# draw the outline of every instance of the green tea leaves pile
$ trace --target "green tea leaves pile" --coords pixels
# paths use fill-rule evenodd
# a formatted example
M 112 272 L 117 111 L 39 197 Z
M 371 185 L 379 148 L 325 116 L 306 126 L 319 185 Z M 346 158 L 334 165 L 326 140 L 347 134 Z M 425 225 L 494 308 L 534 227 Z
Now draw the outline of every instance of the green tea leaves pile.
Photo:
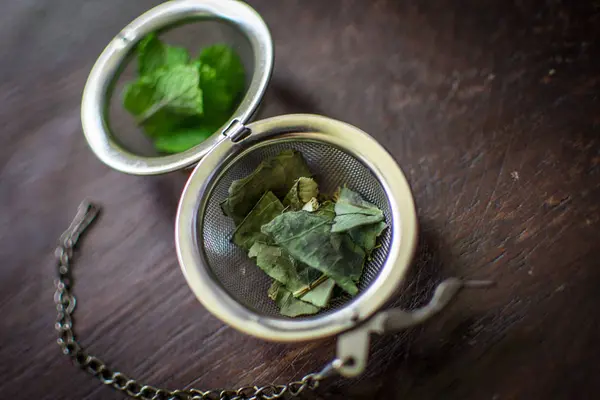
M 347 187 L 341 188 L 330 198 L 319 192 L 318 186 L 301 154 L 292 150 L 286 150 L 274 157 L 264 160 L 250 175 L 231 184 L 228 197 L 220 204 L 223 212 L 234 220 L 236 227 L 232 237 L 233 243 L 245 250 L 263 272 L 274 280 L 267 294 L 278 306 L 282 315 L 291 317 L 314 314 L 327 307 L 333 297 L 336 286 L 349 295 L 356 295 L 364 264 L 376 246 L 377 239 L 387 227 L 381 210 Z
M 259 200 L 266 192 L 271 191 L 278 198 L 285 198 L 289 190 L 293 187 L 296 180 L 302 177 L 309 177 L 312 175 L 300 153 L 292 151 L 285 151 L 274 157 L 262 162 L 252 174 L 245 178 L 233 182 L 229 189 L 229 197 L 220 205 L 225 214 L 233 219 L 236 224 L 242 221 Z
M 185 151 L 206 139 L 229 119 L 245 86 L 245 73 L 240 58 L 230 47 L 223 45 L 215 45 L 202 49 L 198 58 L 191 58 L 186 49 L 165 44 L 154 34 L 150 34 L 137 45 L 138 79 L 127 84 L 123 92 L 123 107 L 135 117 L 137 123 L 152 140 L 156 150 L 167 153 L 175 153 Z

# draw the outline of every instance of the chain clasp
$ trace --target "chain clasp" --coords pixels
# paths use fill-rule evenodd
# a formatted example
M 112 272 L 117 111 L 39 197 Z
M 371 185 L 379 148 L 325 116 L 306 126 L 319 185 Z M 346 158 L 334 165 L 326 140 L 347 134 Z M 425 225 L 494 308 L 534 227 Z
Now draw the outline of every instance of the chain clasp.
M 73 248 L 76 244 L 79 238 L 99 214 L 100 208 L 85 199 L 79 206 L 77 213 L 67 230 L 60 236 L 60 244 L 68 249 Z

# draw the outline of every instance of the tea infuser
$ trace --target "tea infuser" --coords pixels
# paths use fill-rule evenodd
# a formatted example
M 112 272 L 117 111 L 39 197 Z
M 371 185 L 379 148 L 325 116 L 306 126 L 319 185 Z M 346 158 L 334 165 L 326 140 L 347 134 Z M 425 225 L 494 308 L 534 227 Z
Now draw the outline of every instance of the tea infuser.
M 348 353 L 357 354 L 349 348 L 355 345 L 360 346 L 365 358 L 361 360 L 352 360 L 348 358 L 335 358 L 317 372 L 308 374 L 299 380 L 285 384 L 269 384 L 261 386 L 246 386 L 235 389 L 202 390 L 191 388 L 180 390 L 168 390 L 141 383 L 120 372 L 115 371 L 100 359 L 89 354 L 79 343 L 76 337 L 73 317 L 77 302 L 73 290 L 74 283 L 72 261 L 75 249 L 81 236 L 99 214 L 101 208 L 87 201 L 80 203 L 76 216 L 67 230 L 61 235 L 55 254 L 57 261 L 57 271 L 58 277 L 55 281 L 54 301 L 57 309 L 57 317 L 55 328 L 58 333 L 57 341 L 63 353 L 71 358 L 75 364 L 98 378 L 101 382 L 118 390 L 133 398 L 148 400 L 264 400 L 279 399 L 289 395 L 295 397 L 307 390 L 317 389 L 321 381 L 338 374 L 350 376 L 356 371 L 348 368 L 355 363 L 365 363 L 368 338 L 368 333 L 391 333 L 421 323 L 445 307 L 462 286 L 480 287 L 489 285 L 487 281 L 472 281 L 462 282 L 455 278 L 447 279 L 437 287 L 430 302 L 422 308 L 408 312 L 398 309 L 381 312 L 367 323 L 340 337 L 338 344 L 338 355 Z
M 465 281 L 452 277 L 439 284 L 428 304 L 416 310 L 381 309 L 399 289 L 407 272 L 415 250 L 417 235 L 417 218 L 411 190 L 402 171 L 390 154 L 368 134 L 351 125 L 325 117 L 307 114 L 285 115 L 251 122 L 268 84 L 273 62 L 272 41 L 267 27 L 259 15 L 246 4 L 232 0 L 174 0 L 155 7 L 132 22 L 118 34 L 99 57 L 87 81 L 82 102 L 82 124 L 86 138 L 94 153 L 107 165 L 122 172 L 140 175 L 159 174 L 196 165 L 186 185 L 179 203 L 175 226 L 176 248 L 179 264 L 190 287 L 204 307 L 222 321 L 243 332 L 262 339 L 283 342 L 305 341 L 337 336 L 336 357 L 319 372 L 309 374 L 300 380 L 286 385 L 249 386 L 233 390 L 167 390 L 141 384 L 113 370 L 81 348 L 75 337 L 72 318 L 76 302 L 73 293 L 70 262 L 77 239 L 98 213 L 99 207 L 83 202 L 74 221 L 62 237 L 57 251 L 59 276 L 55 296 L 58 312 L 59 345 L 75 362 L 104 382 L 135 398 L 155 399 L 278 399 L 288 394 L 295 396 L 308 389 L 315 389 L 324 378 L 334 375 L 353 377 L 363 372 L 367 365 L 370 335 L 394 333 L 423 322 L 442 310 L 462 287 L 487 287 L 488 281 Z M 327 309 L 313 316 L 290 318 L 279 316 L 276 305 L 266 296 L 270 281 L 248 257 L 228 240 L 234 229 L 233 222 L 222 214 L 219 203 L 226 198 L 231 182 L 247 175 L 264 159 L 290 149 L 300 151 L 325 193 L 346 184 L 382 210 L 389 227 L 379 239 L 379 247 L 365 265 L 357 296 L 337 298 Z M 166 156 L 143 156 L 123 146 L 109 126 L 107 111 L 115 81 L 136 43 L 147 34 L 170 28 L 185 21 L 218 22 L 227 27 L 235 45 L 246 46 L 244 65 L 251 72 L 245 96 L 229 121 L 205 142 L 183 153 Z

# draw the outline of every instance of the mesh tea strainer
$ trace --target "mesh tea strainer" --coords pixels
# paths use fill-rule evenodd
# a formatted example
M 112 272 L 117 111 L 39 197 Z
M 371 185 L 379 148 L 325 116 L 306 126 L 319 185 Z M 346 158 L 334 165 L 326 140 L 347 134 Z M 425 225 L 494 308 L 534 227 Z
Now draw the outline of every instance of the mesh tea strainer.
M 206 308 L 220 319 L 241 331 L 264 339 L 280 341 L 305 341 L 343 333 L 338 340 L 337 358 L 347 361 L 337 368 L 344 376 L 353 376 L 362 372 L 366 364 L 369 332 L 391 332 L 422 321 L 439 311 L 463 284 L 457 280 L 450 280 L 441 285 L 429 306 L 416 312 L 385 311 L 373 316 L 395 293 L 407 272 L 415 248 L 417 233 L 416 214 L 409 185 L 395 161 L 371 136 L 348 124 L 321 116 L 300 114 L 282 116 L 258 121 L 239 127 L 231 137 L 226 137 L 198 163 L 185 188 L 180 201 L 176 224 L 176 243 L 179 262 L 190 287 Z M 380 246 L 365 265 L 357 296 L 338 299 L 326 310 L 312 317 L 287 318 L 279 316 L 275 305 L 266 294 L 271 280 L 229 239 L 235 228 L 230 218 L 223 215 L 219 205 L 226 197 L 232 181 L 248 175 L 263 159 L 277 154 L 284 149 L 294 149 L 303 155 L 323 191 L 331 192 L 341 185 L 347 184 L 381 209 L 390 227 L 380 239 Z
M 82 99 L 82 122 L 85 135 L 92 150 L 106 164 L 119 171 L 140 175 L 160 174 L 196 165 L 181 196 L 175 227 L 177 256 L 187 282 L 201 303 L 214 315 L 242 332 L 264 339 L 287 342 L 312 340 L 338 335 L 336 358 L 320 373 L 308 375 L 300 381 L 288 385 L 242 388 L 236 391 L 204 392 L 194 390 L 157 392 L 152 386 L 145 393 L 137 382 L 111 371 L 103 364 L 90 367 L 90 359 L 74 339 L 70 317 L 75 302 L 68 281 L 59 280 L 55 300 L 62 309 L 57 326 L 62 335 L 59 343 L 67 354 L 71 354 L 77 363 L 97 373 L 104 382 L 140 398 L 228 398 L 246 399 L 279 398 L 287 393 L 296 394 L 307 388 L 314 388 L 322 378 L 334 372 L 350 377 L 360 374 L 366 366 L 370 333 L 391 333 L 422 322 L 440 311 L 463 286 L 478 286 L 483 282 L 464 282 L 455 278 L 448 279 L 438 286 L 429 304 L 411 312 L 396 309 L 379 311 L 399 288 L 406 274 L 415 250 L 417 234 L 417 218 L 410 188 L 401 170 L 391 155 L 368 134 L 351 125 L 322 116 L 302 114 L 287 115 L 250 122 L 267 87 L 273 64 L 273 48 L 268 28 L 258 14 L 246 4 L 232 0 L 175 0 L 160 5 L 140 16 L 121 31 L 105 49 L 91 71 Z M 333 192 L 338 186 L 347 185 L 380 208 L 389 227 L 381 237 L 371 260 L 366 263 L 357 296 L 337 298 L 327 309 L 312 317 L 283 318 L 266 294 L 271 280 L 230 239 L 235 225 L 222 212 L 218 204 L 225 199 L 231 182 L 248 175 L 261 161 L 286 149 L 294 149 L 303 155 L 323 192 Z M 218 26 L 218 40 L 227 42 L 238 50 L 249 73 L 245 96 L 228 122 L 203 143 L 183 153 L 166 156 L 149 156 L 125 144 L 132 141 L 113 132 L 109 126 L 108 106 L 116 81 L 137 42 L 148 33 L 166 30 L 190 21 Z M 70 253 L 79 235 L 95 215 L 89 205 L 78 217 L 62 239 L 59 248 L 59 277 L 68 279 Z

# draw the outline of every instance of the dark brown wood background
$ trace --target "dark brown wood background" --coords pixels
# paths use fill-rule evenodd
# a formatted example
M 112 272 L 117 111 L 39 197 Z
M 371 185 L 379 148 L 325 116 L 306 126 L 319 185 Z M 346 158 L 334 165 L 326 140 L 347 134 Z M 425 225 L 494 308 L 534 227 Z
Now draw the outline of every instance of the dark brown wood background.
M 332 380 L 317 391 L 316 397 L 338 399 L 596 399 L 600 388 L 600 45 L 600 4 L 596 1 L 519 0 L 365 1 L 251 0 L 270 26 L 276 45 L 276 64 L 265 113 L 315 112 L 350 122 L 375 136 L 398 160 L 413 187 L 422 226 L 422 239 L 410 279 L 396 303 L 409 307 L 425 301 L 435 283 L 448 275 L 495 279 L 496 289 L 464 292 L 437 320 L 401 335 L 374 339 L 368 372 L 356 380 Z M 104 217 L 83 243 L 76 267 L 77 321 L 83 344 L 115 368 L 151 384 L 173 388 L 189 387 L 210 388 L 288 381 L 319 368 L 334 355 L 334 341 L 296 345 L 272 344 L 239 334 L 207 313 L 188 289 L 174 255 L 173 217 L 185 177 L 182 173 L 147 178 L 128 176 L 108 169 L 97 160 L 86 145 L 80 128 L 79 105 L 85 79 L 97 55 L 120 28 L 157 1 L 3 1 L 0 19 L 0 204 L 0 328 L 0 399 L 115 399 L 123 396 L 73 366 L 55 344 L 53 293 L 54 265 L 52 254 L 56 240 L 85 196 L 105 206 Z

